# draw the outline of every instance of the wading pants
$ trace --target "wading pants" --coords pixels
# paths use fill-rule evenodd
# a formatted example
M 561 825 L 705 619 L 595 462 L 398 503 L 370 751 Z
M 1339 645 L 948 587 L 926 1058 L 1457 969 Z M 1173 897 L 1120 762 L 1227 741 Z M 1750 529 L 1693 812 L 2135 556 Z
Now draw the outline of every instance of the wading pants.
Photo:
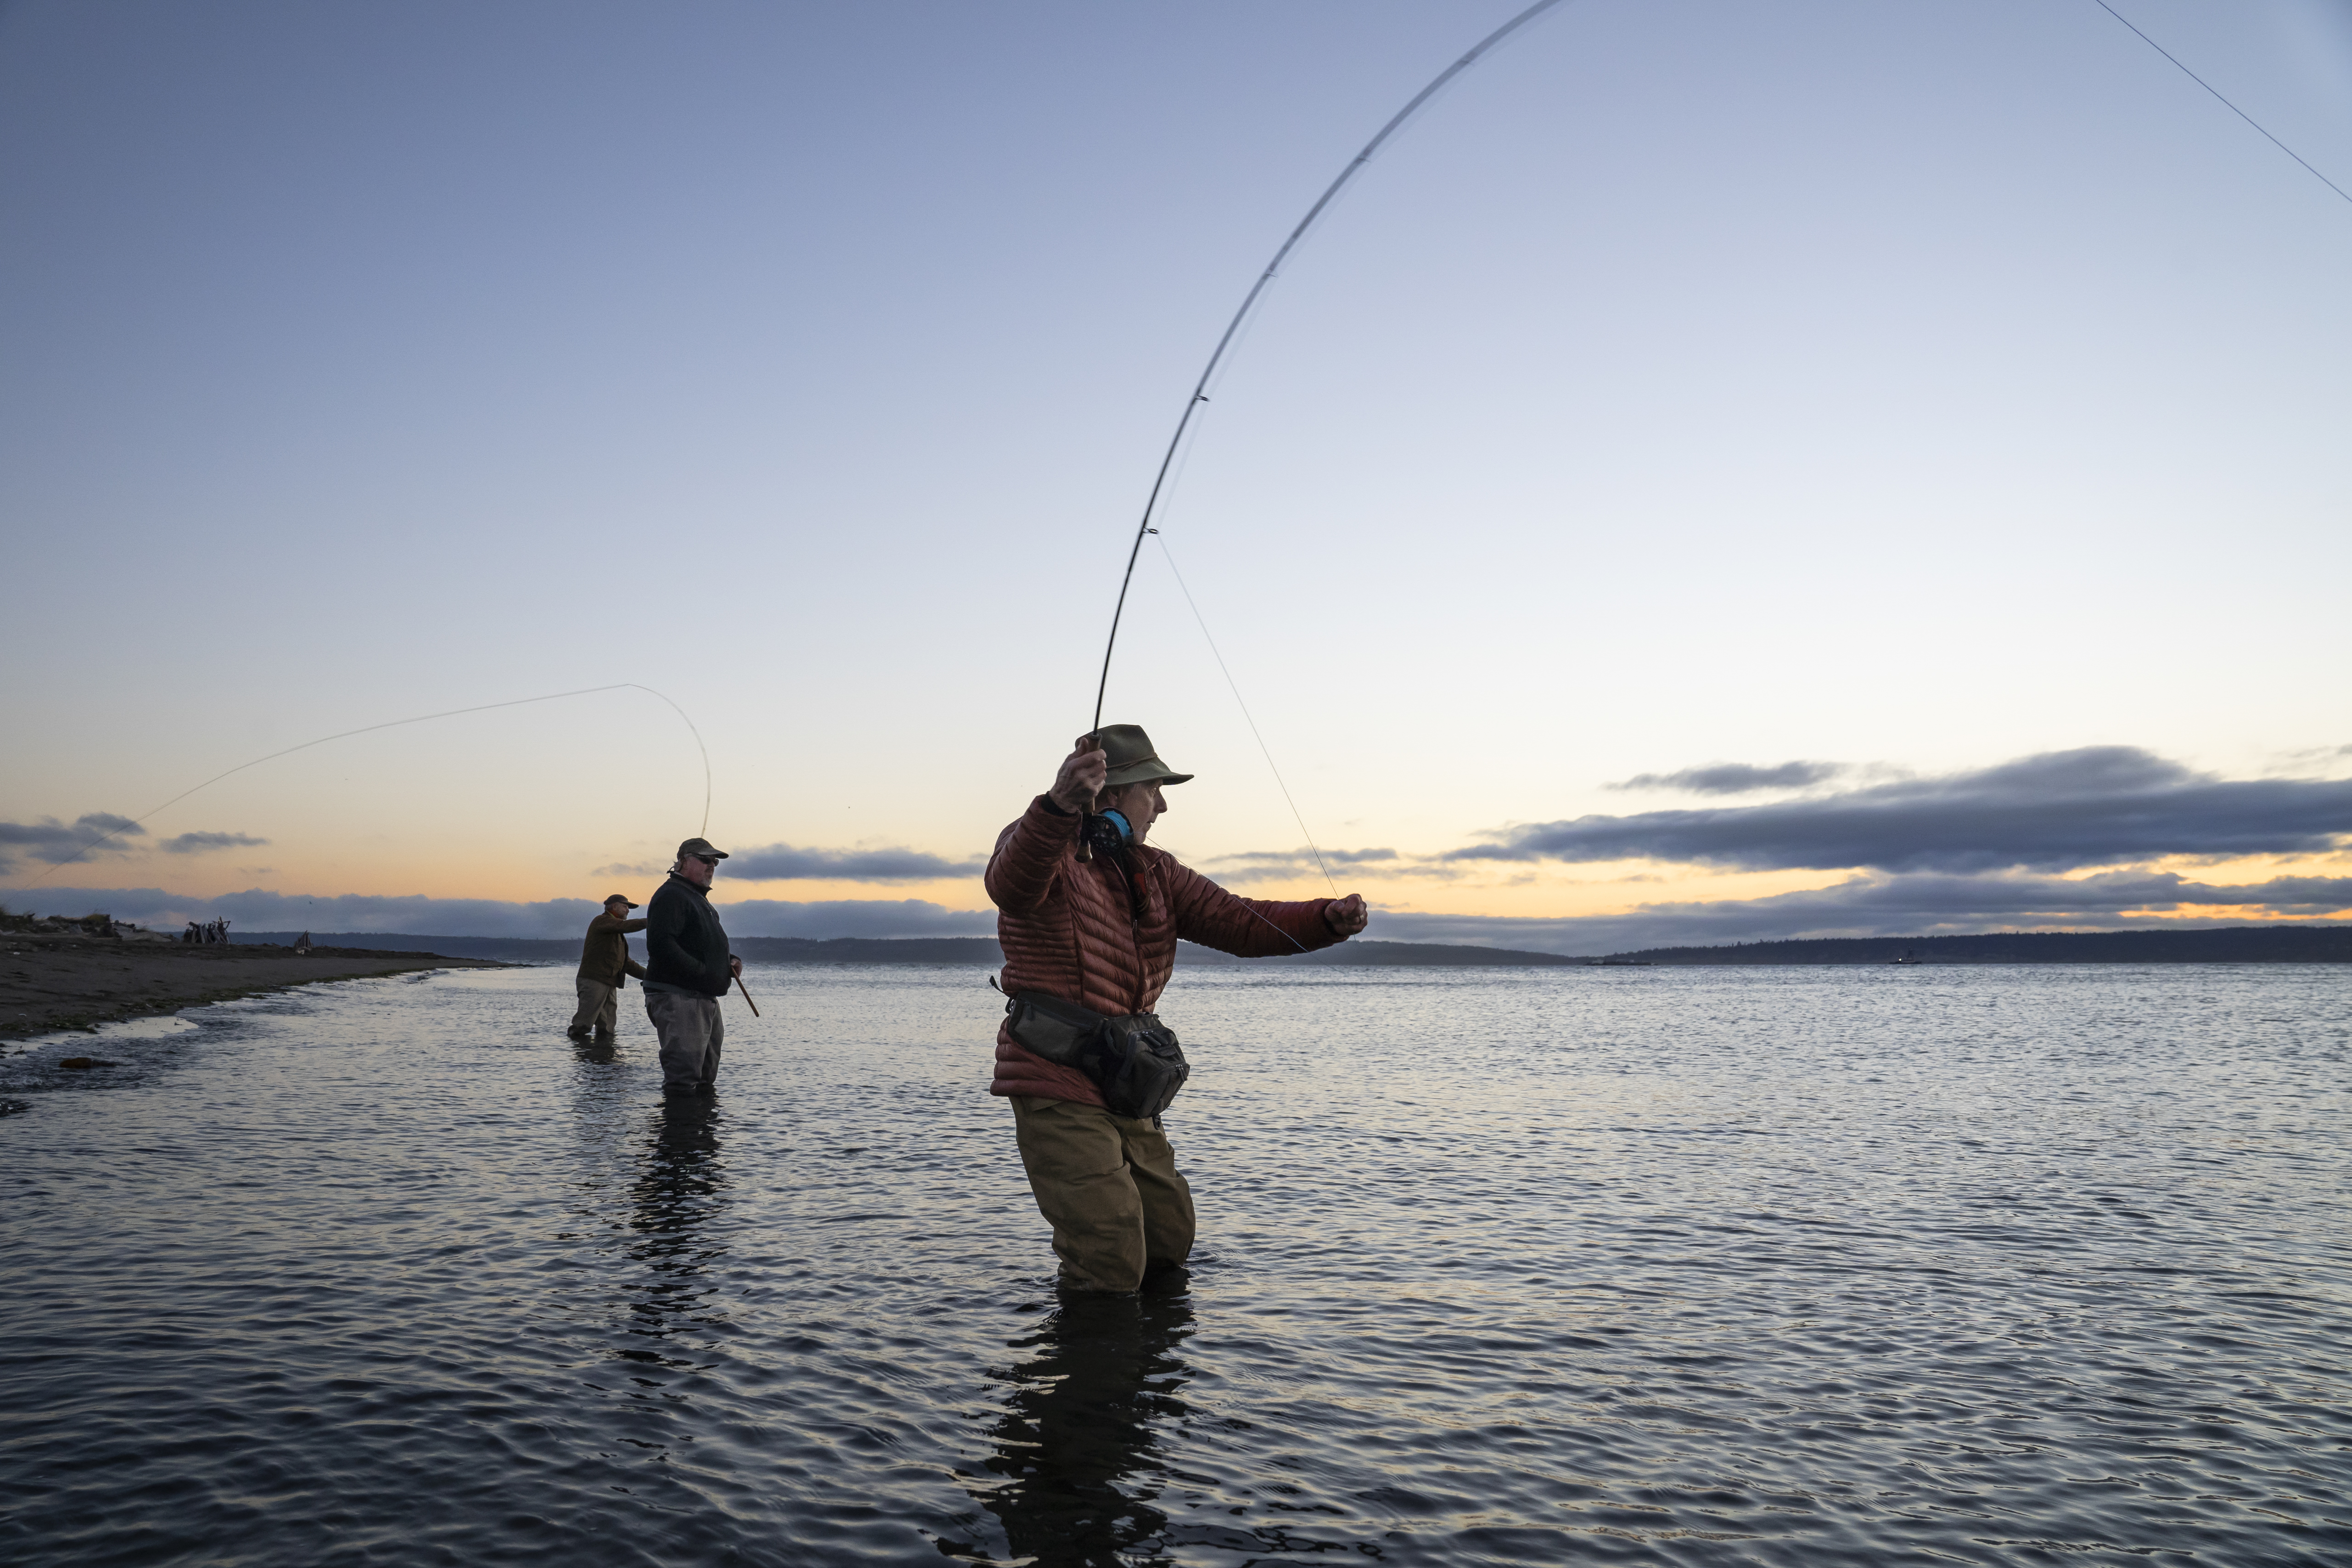
M 719 1066 L 724 1026 L 719 999 L 677 993 L 647 990 L 645 994 L 647 1013 L 657 1035 L 665 1093 L 708 1092 L 713 1088 Z
M 1034 1097 L 1010 1097 L 1015 1113 L 1017 1142 L 1038 1208 L 1051 1225 L 1064 1284 L 1081 1290 L 1128 1291 L 1137 1289 L 1147 1271 L 1185 1261 L 1194 1239 L 1194 1211 L 1189 1186 L 1175 1166 L 1171 1144 L 1153 1120 L 1119 1118 L 1101 1107 Z
M 596 1033 L 609 1037 L 614 1034 L 617 1021 L 617 988 L 583 976 L 576 980 L 579 1006 L 569 1026 L 572 1033 L 586 1032 L 593 1027 Z

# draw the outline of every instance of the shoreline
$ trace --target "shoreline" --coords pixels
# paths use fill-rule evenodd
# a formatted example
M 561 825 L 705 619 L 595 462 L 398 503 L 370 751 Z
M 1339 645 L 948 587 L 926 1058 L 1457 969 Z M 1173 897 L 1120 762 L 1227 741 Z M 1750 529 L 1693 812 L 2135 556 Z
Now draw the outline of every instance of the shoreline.
M 499 961 L 407 952 L 321 946 L 302 956 L 285 947 L 229 943 L 195 944 L 10 932 L 0 942 L 0 1042 L 66 1032 L 89 1032 L 105 1024 L 178 1013 L 184 1009 L 324 982 L 434 970 L 513 967 Z

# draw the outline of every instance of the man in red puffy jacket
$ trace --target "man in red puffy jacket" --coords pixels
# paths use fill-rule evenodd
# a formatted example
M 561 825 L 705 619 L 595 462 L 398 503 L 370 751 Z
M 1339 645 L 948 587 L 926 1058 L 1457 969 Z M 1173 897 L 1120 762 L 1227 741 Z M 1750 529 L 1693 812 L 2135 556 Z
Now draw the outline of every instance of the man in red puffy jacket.
M 1010 996 L 1042 995 L 1118 1020 L 1151 1013 L 1172 973 L 1178 939 L 1255 958 L 1328 947 L 1364 930 L 1369 917 L 1360 896 L 1283 902 L 1239 899 L 1145 842 L 1152 824 L 1168 810 L 1162 789 L 1192 777 L 1167 768 L 1139 726 L 1109 725 L 1079 740 L 1049 789 L 1000 836 L 985 873 L 1005 958 L 1002 986 Z M 1052 1226 L 1064 1285 L 1083 1291 L 1133 1291 L 1148 1273 L 1183 1263 L 1194 1239 L 1193 1204 L 1158 1117 L 1117 1115 L 1084 1065 L 1048 1060 L 1016 1039 L 1010 1016 L 998 1033 L 992 1092 L 1012 1100 L 1020 1151 L 1038 1207 Z

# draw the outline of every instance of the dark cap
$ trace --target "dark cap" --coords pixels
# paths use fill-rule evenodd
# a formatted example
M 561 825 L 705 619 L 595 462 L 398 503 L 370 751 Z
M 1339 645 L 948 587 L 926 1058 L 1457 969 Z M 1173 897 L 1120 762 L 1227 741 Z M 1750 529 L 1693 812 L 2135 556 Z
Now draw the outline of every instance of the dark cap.
M 1194 775 L 1175 772 L 1160 759 L 1147 732 L 1139 726 L 1129 724 L 1103 725 L 1096 733 L 1106 753 L 1108 771 L 1105 787 L 1109 790 L 1144 783 L 1178 784 L 1190 781 Z
M 625 895 L 615 893 L 607 897 L 603 902 L 606 905 L 617 901 L 622 902 L 626 908 L 633 909 L 639 907 L 636 903 L 626 899 Z
M 707 839 L 698 837 L 684 841 L 678 847 L 677 857 L 682 859 L 689 855 L 717 859 L 723 859 L 729 858 L 727 854 L 715 848 Z

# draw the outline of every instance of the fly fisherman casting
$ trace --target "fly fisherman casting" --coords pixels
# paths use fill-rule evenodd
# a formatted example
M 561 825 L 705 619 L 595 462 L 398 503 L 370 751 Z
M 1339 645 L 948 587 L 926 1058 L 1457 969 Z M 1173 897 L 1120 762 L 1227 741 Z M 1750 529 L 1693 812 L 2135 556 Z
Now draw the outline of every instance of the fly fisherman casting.
M 1281 903 L 1237 898 L 1145 842 L 1154 820 L 1168 810 L 1163 788 L 1190 779 L 1164 765 L 1141 727 L 1100 721 L 1124 607 L 1142 546 L 1167 496 L 1173 463 L 1241 330 L 1287 258 L 1360 170 L 1439 91 L 1497 45 L 1562 0 L 1536 0 L 1444 68 L 1387 121 L 1328 186 L 1278 247 L 1218 340 L 1179 418 L 1138 521 L 1106 643 L 1092 722 L 1060 767 L 1051 789 L 1000 836 L 984 878 L 998 913 L 1008 1014 L 998 1033 L 993 1092 L 1013 1101 L 1019 1148 L 1038 1207 L 1051 1225 L 1066 1290 L 1123 1292 L 1186 1261 L 1195 1231 L 1192 1204 L 1160 1119 L 1190 1074 L 1176 1037 L 1151 1011 L 1171 974 L 1179 939 L 1249 958 L 1327 947 L 1364 931 L 1369 914 L 1360 895 Z
M 1008 1014 L 997 1035 L 992 1093 L 1011 1100 L 1019 1151 L 1038 1207 L 1052 1226 L 1064 1289 L 1082 1292 L 1126 1292 L 1187 1260 L 1195 1231 L 1192 1202 L 1160 1119 L 1190 1072 L 1176 1037 L 1152 1012 L 1171 974 L 1179 939 L 1249 958 L 1328 947 L 1364 930 L 1369 916 L 1360 896 L 1285 902 L 1242 900 L 1146 843 L 1153 823 L 1169 810 L 1163 789 L 1192 778 L 1166 766 L 1140 726 L 1114 723 L 1079 739 L 1045 793 L 999 836 L 984 879 L 998 911 Z

